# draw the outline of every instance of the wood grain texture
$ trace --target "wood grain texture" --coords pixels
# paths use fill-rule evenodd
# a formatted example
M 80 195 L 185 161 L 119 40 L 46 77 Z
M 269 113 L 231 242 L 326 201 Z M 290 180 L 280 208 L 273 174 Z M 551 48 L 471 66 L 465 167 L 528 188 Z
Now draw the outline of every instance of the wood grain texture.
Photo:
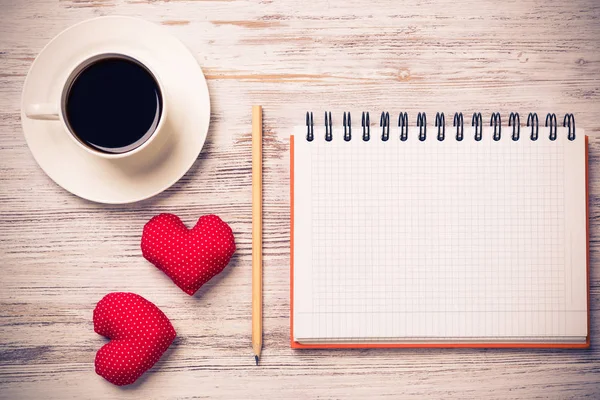
M 420 0 L 411 2 L 351 0 L 284 1 L 196 0 L 0 0 L 0 398 L 326 398 L 386 396 L 392 398 L 415 396 L 476 398 L 493 397 L 600 398 L 600 165 L 600 4 L 595 0 L 550 1 Z M 493 112 L 574 112 L 578 125 L 590 133 L 591 322 L 592 347 L 588 350 L 349 350 L 293 351 L 289 346 L 289 126 L 303 122 L 304 110 L 322 111 L 328 108 L 338 117 L 341 111 L 383 110 L 417 112 Z M 51 38 L 75 22 L 101 15 L 134 15 L 161 24 L 189 47 L 206 73 L 213 110 L 208 140 L 197 162 L 182 180 L 162 194 L 144 202 L 123 206 L 98 205 L 77 198 L 60 189 L 39 169 L 28 150 L 20 126 L 20 96 L 25 76 L 34 57 Z M 116 388 L 94 374 L 94 353 L 106 341 L 93 332 L 92 311 L 96 302 L 109 291 L 133 291 L 156 303 L 171 319 L 179 335 L 170 351 L 132 387 Z M 190 298 L 140 256 L 139 242 L 143 224 L 155 214 L 168 211 L 180 215 L 189 226 L 205 213 L 216 213 L 233 226 L 238 249 L 229 268 Z M 255 367 L 251 346 L 251 104 L 264 105 L 264 345 L 260 367 Z

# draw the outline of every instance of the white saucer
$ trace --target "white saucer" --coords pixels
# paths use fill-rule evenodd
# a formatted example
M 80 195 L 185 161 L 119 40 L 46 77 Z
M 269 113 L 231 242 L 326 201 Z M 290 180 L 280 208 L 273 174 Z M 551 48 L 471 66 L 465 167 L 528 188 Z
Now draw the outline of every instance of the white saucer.
M 147 21 L 128 17 L 101 17 L 82 22 L 67 29 L 54 38 L 40 53 L 31 67 L 26 79 L 22 95 L 22 125 L 26 140 L 34 158 L 47 175 L 63 188 L 76 195 L 95 202 L 117 204 L 133 202 L 145 199 L 164 191 L 182 177 L 191 167 L 200 153 L 206 138 L 210 117 L 210 103 L 208 90 L 204 76 L 195 58 L 183 44 L 163 28 Z M 62 87 L 74 63 L 93 53 L 129 53 L 133 51 L 152 63 L 163 85 L 168 106 L 168 139 L 158 144 L 151 158 L 144 151 L 124 159 L 104 159 L 90 154 L 75 143 L 58 121 L 33 120 L 26 117 L 23 111 L 27 104 L 50 102 L 59 97 Z

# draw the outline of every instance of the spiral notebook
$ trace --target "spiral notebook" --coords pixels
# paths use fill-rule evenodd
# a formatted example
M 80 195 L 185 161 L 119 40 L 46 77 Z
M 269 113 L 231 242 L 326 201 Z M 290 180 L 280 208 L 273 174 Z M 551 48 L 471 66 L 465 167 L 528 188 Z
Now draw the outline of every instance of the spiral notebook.
M 360 123 L 353 126 L 351 114 L 339 115 L 341 124 L 335 124 L 326 112 L 324 124 L 314 123 L 312 114 L 307 114 L 307 125 L 297 127 L 291 137 L 291 342 L 293 348 L 370 347 L 589 347 L 587 196 L 587 138 L 569 113 L 558 127 L 556 116 L 549 114 L 544 125 L 538 123 L 537 114 L 530 114 L 522 127 L 518 115 L 512 113 L 503 127 L 501 114 L 493 114 L 485 127 L 480 113 L 464 124 L 462 114 L 455 114 L 453 124 L 446 125 L 443 114 L 437 113 L 435 123 L 428 126 L 424 112 L 409 127 L 409 116 L 402 112 L 397 120 L 383 112 L 377 127 L 364 112 Z

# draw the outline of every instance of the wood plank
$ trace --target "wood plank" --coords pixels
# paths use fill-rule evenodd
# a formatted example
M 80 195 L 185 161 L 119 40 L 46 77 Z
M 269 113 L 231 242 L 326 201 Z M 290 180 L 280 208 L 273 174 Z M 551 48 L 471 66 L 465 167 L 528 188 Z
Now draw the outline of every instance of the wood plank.
M 319 0 L 308 3 L 287 1 L 145 0 L 0 0 L 0 288 L 0 398 L 172 398 L 425 397 L 600 397 L 600 355 L 596 338 L 600 330 L 600 226 L 600 2 L 589 0 L 558 1 L 424 0 L 412 2 Z M 578 128 L 584 126 L 590 137 L 591 319 L 592 348 L 584 351 L 552 350 L 384 350 L 292 351 L 289 347 L 289 169 L 288 140 L 291 125 L 302 123 L 305 110 L 315 111 L 316 123 L 322 124 L 322 111 L 331 110 L 338 121 L 342 111 L 409 112 L 413 118 L 419 112 L 499 112 L 575 113 Z M 138 204 L 114 206 L 97 205 L 74 197 L 57 186 L 35 165 L 20 129 L 20 97 L 24 79 L 35 56 L 51 38 L 75 22 L 103 15 L 129 15 L 153 21 L 179 37 L 191 50 L 207 75 L 213 110 L 209 138 L 198 161 L 184 178 L 164 193 Z M 94 333 L 91 320 L 94 304 L 109 291 L 133 291 L 156 303 L 171 319 L 179 335 L 173 347 L 140 381 L 128 388 L 116 388 L 93 373 L 94 352 L 106 341 Z M 190 298 L 140 256 L 139 242 L 143 223 L 159 212 L 175 212 L 191 227 L 201 214 L 216 213 L 233 226 L 238 249 L 230 267 Z M 251 136 L 250 105 L 264 105 L 264 346 L 259 369 L 254 364 L 250 345 L 251 297 Z

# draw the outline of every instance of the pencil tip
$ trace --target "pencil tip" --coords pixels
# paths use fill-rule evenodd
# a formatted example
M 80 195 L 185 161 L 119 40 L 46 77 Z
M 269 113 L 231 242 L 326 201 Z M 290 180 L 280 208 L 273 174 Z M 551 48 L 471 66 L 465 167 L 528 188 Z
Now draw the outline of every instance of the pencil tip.
M 259 359 L 258 355 L 255 355 L 255 360 L 257 366 L 258 364 Z

